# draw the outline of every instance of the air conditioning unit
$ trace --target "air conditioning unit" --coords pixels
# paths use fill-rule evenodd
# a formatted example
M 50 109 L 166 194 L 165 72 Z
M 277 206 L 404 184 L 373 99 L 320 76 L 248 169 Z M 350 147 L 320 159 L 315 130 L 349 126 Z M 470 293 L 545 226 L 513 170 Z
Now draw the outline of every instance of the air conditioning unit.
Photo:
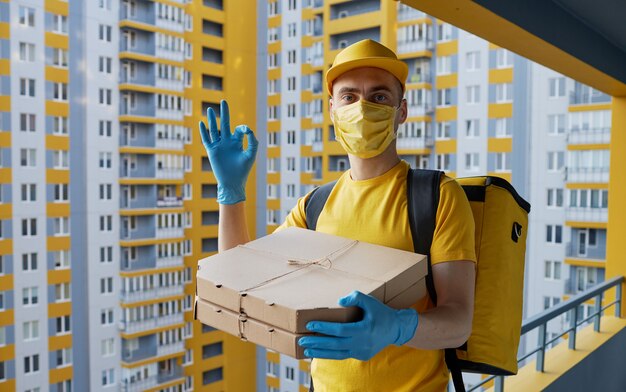
M 338 17 L 339 19 L 348 17 L 349 15 L 348 11 L 344 10 L 338 13 Z
M 347 47 L 349 44 L 347 40 L 340 40 L 338 43 L 338 47 L 339 49 L 343 49 Z

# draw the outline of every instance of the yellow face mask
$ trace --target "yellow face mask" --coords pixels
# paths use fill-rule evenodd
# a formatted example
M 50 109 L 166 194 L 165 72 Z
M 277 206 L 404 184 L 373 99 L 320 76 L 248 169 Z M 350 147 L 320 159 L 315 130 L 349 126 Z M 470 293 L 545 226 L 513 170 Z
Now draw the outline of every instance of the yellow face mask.
M 335 131 L 335 137 L 349 154 L 355 155 L 363 159 L 374 157 L 382 153 L 395 138 L 394 129 L 394 122 L 397 109 L 396 107 L 373 103 L 364 100 L 360 100 L 354 103 L 333 109 L 333 120 Z

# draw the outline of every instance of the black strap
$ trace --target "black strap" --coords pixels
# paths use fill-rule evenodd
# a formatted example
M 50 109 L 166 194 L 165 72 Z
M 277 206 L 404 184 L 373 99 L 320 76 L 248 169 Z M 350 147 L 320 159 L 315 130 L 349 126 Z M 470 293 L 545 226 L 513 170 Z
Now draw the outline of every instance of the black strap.
M 318 187 L 313 190 L 305 202 L 305 213 L 307 228 L 310 230 L 316 230 L 317 222 L 320 214 L 333 188 L 337 181 L 334 181 Z
M 465 392 L 465 388 L 463 380 L 463 377 L 458 358 L 456 354 L 456 349 L 451 348 L 447 348 L 445 351 L 445 360 L 452 377 L 453 384 L 456 392 Z

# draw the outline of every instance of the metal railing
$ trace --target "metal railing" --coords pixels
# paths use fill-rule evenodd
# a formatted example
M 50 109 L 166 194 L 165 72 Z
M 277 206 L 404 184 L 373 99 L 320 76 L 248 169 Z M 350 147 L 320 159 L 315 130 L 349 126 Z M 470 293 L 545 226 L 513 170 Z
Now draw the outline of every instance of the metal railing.
M 594 286 L 569 299 L 526 320 L 523 324 L 521 330 L 522 336 L 538 328 L 539 336 L 538 346 L 518 359 L 518 363 L 523 361 L 536 354 L 536 370 L 544 373 L 545 365 L 545 354 L 549 346 L 568 334 L 568 345 L 570 350 L 576 350 L 576 335 L 578 327 L 592 320 L 594 321 L 594 331 L 599 332 L 602 312 L 615 304 L 615 316 L 620 317 L 623 276 L 619 276 Z M 547 324 L 552 320 L 568 312 L 571 312 L 569 328 L 551 339 L 547 341 Z M 500 392 L 504 390 L 504 376 L 490 376 L 470 388 L 467 392 L 477 391 L 487 383 L 494 381 L 494 392 Z M 591 298 L 595 299 L 594 311 L 586 318 L 579 320 L 579 306 Z M 602 297 L 604 293 L 615 286 L 616 289 L 616 299 L 602 307 Z

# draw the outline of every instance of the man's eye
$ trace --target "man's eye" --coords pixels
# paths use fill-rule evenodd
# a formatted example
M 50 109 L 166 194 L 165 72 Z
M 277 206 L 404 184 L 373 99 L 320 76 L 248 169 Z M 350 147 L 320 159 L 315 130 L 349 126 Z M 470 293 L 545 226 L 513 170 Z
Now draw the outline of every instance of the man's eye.
M 348 101 L 349 102 L 353 100 L 353 97 L 350 95 L 345 95 L 341 98 L 345 101 Z
M 376 96 L 375 94 L 374 100 L 377 102 L 385 102 L 387 98 L 386 96 L 381 94 L 377 94 Z

